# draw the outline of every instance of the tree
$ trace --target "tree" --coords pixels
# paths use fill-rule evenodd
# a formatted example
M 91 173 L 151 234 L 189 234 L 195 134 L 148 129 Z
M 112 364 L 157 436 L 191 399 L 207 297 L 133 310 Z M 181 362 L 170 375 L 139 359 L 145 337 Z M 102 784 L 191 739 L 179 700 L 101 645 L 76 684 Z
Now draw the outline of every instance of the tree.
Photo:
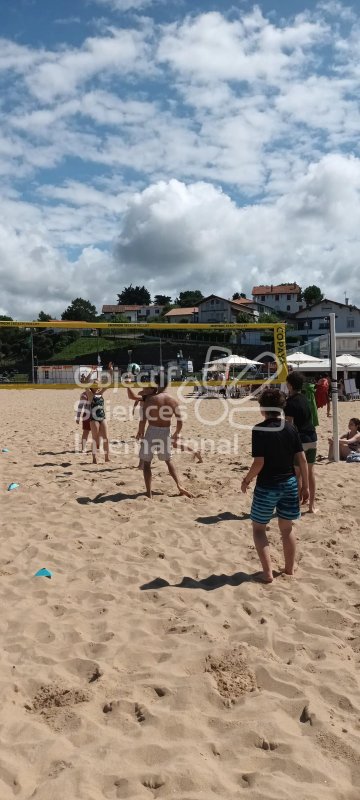
M 179 297 L 175 301 L 175 305 L 179 307 L 196 307 L 205 298 L 200 290 L 188 290 L 179 293 Z
M 249 314 L 244 311 L 241 311 L 237 314 L 236 321 L 239 324 L 248 324 L 253 321 L 253 317 Z
M 305 301 L 307 307 L 320 302 L 325 298 L 319 287 L 315 285 L 309 285 L 301 294 L 301 299 Z
M 258 319 L 258 323 L 264 324 L 268 323 L 271 324 L 282 321 L 279 316 L 275 313 L 260 313 Z
M 151 302 L 151 297 L 150 293 L 145 286 L 137 286 L 133 287 L 131 283 L 128 287 L 124 287 L 123 291 L 118 295 L 118 305 L 149 305 Z
M 82 298 L 76 298 L 61 315 L 61 320 L 76 321 L 83 321 L 92 322 L 97 319 L 96 307 L 89 301 Z
M 232 297 L 232 300 L 237 300 L 242 298 L 246 299 L 246 294 L 244 293 L 235 292 Z
M 40 311 L 39 315 L 38 316 L 38 321 L 43 322 L 48 322 L 53 319 L 52 318 L 51 315 L 47 314 L 43 311 Z
M 154 300 L 155 305 L 166 306 L 170 305 L 172 301 L 170 296 L 160 294 L 156 294 Z

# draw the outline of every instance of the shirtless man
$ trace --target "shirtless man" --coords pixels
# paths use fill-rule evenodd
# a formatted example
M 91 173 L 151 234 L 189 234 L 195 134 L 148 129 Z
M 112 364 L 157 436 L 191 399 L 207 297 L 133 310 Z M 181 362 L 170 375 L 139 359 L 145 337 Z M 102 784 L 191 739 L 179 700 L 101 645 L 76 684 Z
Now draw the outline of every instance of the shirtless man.
M 162 376 L 158 376 L 156 380 L 158 387 L 157 394 L 145 397 L 142 404 L 141 415 L 137 437 L 141 440 L 140 459 L 143 463 L 144 478 L 147 496 L 152 498 L 152 476 L 151 463 L 155 452 L 161 461 L 165 461 L 170 475 L 176 483 L 180 495 L 189 497 L 193 497 L 187 490 L 180 485 L 179 479 L 171 459 L 171 446 L 176 447 L 177 441 L 183 425 L 179 405 L 176 399 L 166 393 L 167 383 L 162 380 Z M 174 416 L 176 420 L 176 432 L 171 437 L 171 421 Z

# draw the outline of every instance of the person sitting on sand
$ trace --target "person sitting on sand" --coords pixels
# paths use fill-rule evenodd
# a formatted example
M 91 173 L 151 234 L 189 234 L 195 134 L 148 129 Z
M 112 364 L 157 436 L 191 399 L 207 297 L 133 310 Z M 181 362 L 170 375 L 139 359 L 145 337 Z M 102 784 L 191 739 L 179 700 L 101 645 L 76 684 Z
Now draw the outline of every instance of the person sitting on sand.
M 259 399 L 261 413 L 266 418 L 252 429 L 252 449 L 253 463 L 241 484 L 241 492 L 246 493 L 252 480 L 257 477 L 251 509 L 254 542 L 263 570 L 261 580 L 266 583 L 272 583 L 273 573 L 266 528 L 276 508 L 283 547 L 285 562 L 284 572 L 288 575 L 294 575 L 296 550 L 296 540 L 292 522 L 300 517 L 300 501 L 294 463 L 298 466 L 302 477 L 301 500 L 305 503 L 309 498 L 307 463 L 298 432 L 293 426 L 284 420 L 283 411 L 286 402 L 285 395 L 279 390 L 265 389 Z
M 172 462 L 171 445 L 176 446 L 183 424 L 178 401 L 166 392 L 167 382 L 162 374 L 156 377 L 157 393 L 151 396 L 145 397 L 142 405 L 141 414 L 137 438 L 141 440 L 140 459 L 143 464 L 144 477 L 147 496 L 152 498 L 152 475 L 151 464 L 154 454 L 158 455 L 159 460 L 165 461 L 170 475 L 176 484 L 180 495 L 191 497 L 190 493 L 180 485 L 179 478 Z M 171 421 L 174 416 L 176 420 L 176 428 L 175 432 L 171 438 Z
M 90 405 L 90 424 L 93 442 L 92 452 L 93 454 L 93 463 L 96 464 L 101 439 L 103 440 L 103 444 L 105 455 L 105 462 L 110 462 L 109 449 L 109 437 L 104 404 L 104 393 L 109 386 L 101 386 L 100 380 L 95 380 L 91 386 L 86 391 L 87 398 Z M 113 369 L 112 364 L 109 364 L 109 372 L 113 377 Z
M 339 438 L 339 448 L 340 460 L 346 460 L 351 452 L 360 453 L 360 419 L 356 418 L 350 418 L 348 425 L 348 431 Z M 329 438 L 329 452 L 328 456 L 329 460 L 333 460 L 334 456 L 333 449 L 334 449 L 333 438 Z

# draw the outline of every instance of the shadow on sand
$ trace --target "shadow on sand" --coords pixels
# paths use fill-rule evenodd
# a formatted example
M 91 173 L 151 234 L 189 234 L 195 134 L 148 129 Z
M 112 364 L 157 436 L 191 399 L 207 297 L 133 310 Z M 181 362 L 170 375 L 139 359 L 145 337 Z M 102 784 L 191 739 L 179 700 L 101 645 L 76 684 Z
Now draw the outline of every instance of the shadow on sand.
M 240 571 L 232 575 L 227 575 L 223 574 L 219 575 L 213 574 L 203 579 L 199 580 L 186 576 L 183 577 L 180 583 L 175 584 L 171 584 L 167 581 L 161 578 L 157 578 L 150 582 L 140 586 L 140 590 L 144 591 L 151 590 L 156 590 L 169 587 L 183 589 L 199 589 L 205 591 L 212 591 L 228 585 L 235 587 L 245 583 L 265 583 L 262 579 L 262 573 L 257 572 L 249 574 Z
M 233 514 L 232 512 L 223 512 L 216 515 L 205 517 L 197 517 L 195 521 L 207 525 L 216 524 L 222 521 L 242 521 L 250 519 L 250 515 L 245 513 L 240 515 Z

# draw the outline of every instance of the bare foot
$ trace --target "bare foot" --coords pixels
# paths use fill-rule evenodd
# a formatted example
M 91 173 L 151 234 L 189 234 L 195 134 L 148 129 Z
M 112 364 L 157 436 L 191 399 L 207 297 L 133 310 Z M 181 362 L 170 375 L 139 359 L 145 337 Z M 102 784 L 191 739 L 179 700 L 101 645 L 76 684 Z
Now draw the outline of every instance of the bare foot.
M 92 462 L 93 464 L 97 464 L 97 460 L 96 457 L 93 456 Z
M 195 452 L 195 458 L 197 459 L 197 463 L 203 463 L 203 459 L 201 454 L 199 450 L 196 454 Z
M 180 486 L 178 486 L 180 496 L 185 496 L 189 498 L 193 498 L 193 495 L 188 491 L 184 488 Z
M 318 509 L 314 507 L 309 507 L 309 509 L 308 513 L 311 514 L 316 514 L 318 513 Z
M 151 500 L 153 499 L 153 496 L 151 490 L 150 492 L 146 492 L 146 497 Z
M 265 584 L 269 584 L 273 582 L 273 575 L 272 573 L 268 573 L 260 572 L 255 575 L 253 579 L 255 580 L 253 581 L 259 582 Z

